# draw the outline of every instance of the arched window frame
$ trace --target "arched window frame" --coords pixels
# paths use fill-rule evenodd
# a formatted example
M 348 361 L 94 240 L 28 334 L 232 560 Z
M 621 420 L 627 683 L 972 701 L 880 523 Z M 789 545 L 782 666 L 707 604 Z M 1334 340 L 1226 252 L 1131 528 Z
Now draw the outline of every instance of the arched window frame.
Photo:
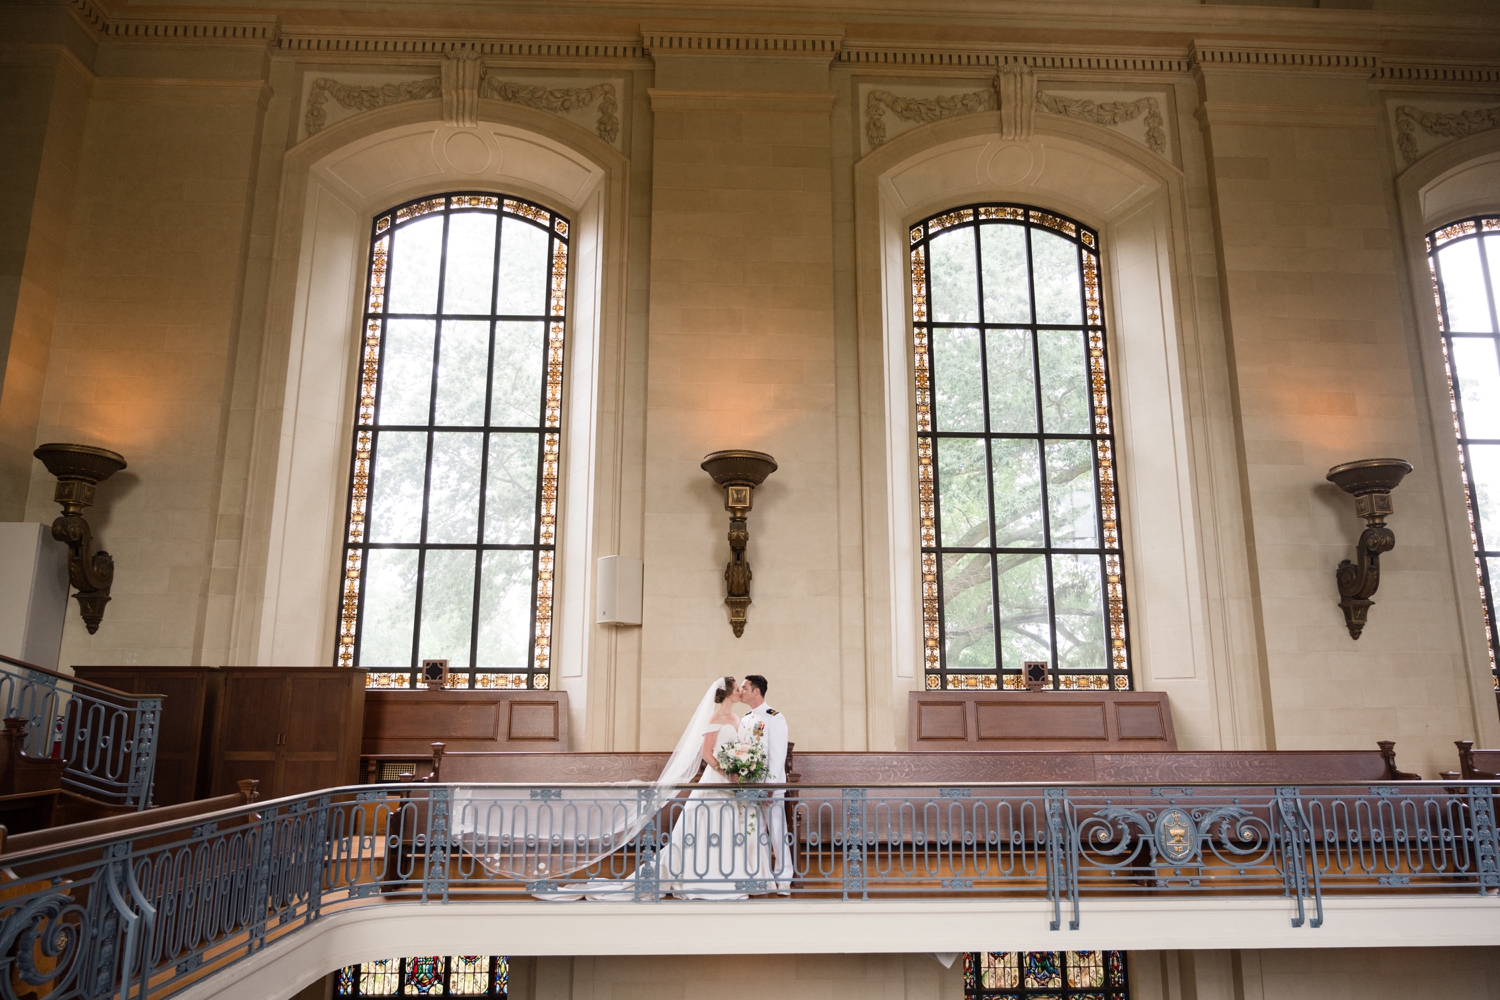
M 458 191 L 420 197 L 377 214 L 372 223 L 359 363 L 356 411 L 351 458 L 336 658 L 340 666 L 394 667 L 398 665 L 360 663 L 368 553 L 375 548 L 408 548 L 418 552 L 411 660 L 406 669 L 371 670 L 369 687 L 401 687 L 419 684 L 425 560 L 429 552 L 444 549 L 473 550 L 475 578 L 467 663 L 451 664 L 447 686 L 549 689 L 551 656 L 565 354 L 568 326 L 570 224 L 566 217 L 538 203 L 494 192 Z M 390 311 L 388 286 L 392 244 L 402 228 L 440 211 L 445 216 L 434 313 L 421 315 L 435 324 L 428 417 L 425 424 L 411 426 L 428 434 L 421 534 L 416 542 L 376 542 L 368 536 L 371 494 L 378 460 L 381 390 Z M 485 418 L 481 426 L 455 428 L 437 422 L 442 327 L 460 314 L 446 312 L 442 299 L 447 265 L 447 232 L 454 213 L 495 212 L 496 224 L 489 313 L 463 315 L 489 322 L 488 369 L 485 374 Z M 529 608 L 532 612 L 526 669 L 487 669 L 479 661 L 482 571 L 486 551 L 533 551 Z M 501 432 L 537 433 L 536 513 L 531 542 L 491 542 L 484 536 L 491 435 Z M 479 433 L 483 442 L 477 492 L 476 536 L 472 543 L 431 542 L 426 536 L 436 433 Z M 496 326 L 511 319 L 540 323 L 544 326 L 537 426 L 503 427 L 495 423 L 490 401 L 497 367 Z M 503 219 L 545 231 L 548 241 L 543 313 L 510 316 L 498 313 Z
M 1108 345 L 1104 322 L 1099 237 L 1095 230 L 1053 211 L 1028 205 L 985 202 L 952 208 L 928 217 L 910 227 L 910 282 L 912 365 L 916 413 L 918 490 L 925 687 L 930 690 L 948 688 L 1022 688 L 1027 685 L 1019 664 L 1000 663 L 999 628 L 995 627 L 996 665 L 994 672 L 957 668 L 947 662 L 943 614 L 941 520 L 934 446 L 945 432 L 935 425 L 931 332 L 937 321 L 929 315 L 929 243 L 936 237 L 964 226 L 975 230 L 976 271 L 982 271 L 977 230 L 986 223 L 1020 225 L 1028 231 L 1039 228 L 1072 242 L 1079 255 L 1080 332 L 1086 339 L 1091 432 L 1056 436 L 1041 423 L 1041 371 L 1036 350 L 1038 330 L 1060 325 L 1038 322 L 1029 235 L 1026 245 L 1030 323 L 990 323 L 983 312 L 983 276 L 979 276 L 979 321 L 946 324 L 987 331 L 997 328 L 1030 329 L 1038 419 L 1035 432 L 1012 434 L 992 431 L 983 335 L 979 336 L 984 406 L 984 431 L 987 455 L 994 440 L 1011 437 L 1044 442 L 1049 439 L 1086 439 L 1093 443 L 1097 547 L 1071 548 L 1052 544 L 1045 472 L 1039 483 L 1046 543 L 1016 551 L 1043 555 L 1049 596 L 1049 679 L 1052 687 L 1127 690 L 1133 685 L 1129 654 L 1123 551 L 1121 541 Z M 1101 559 L 1101 589 L 1106 669 L 1088 673 L 1059 670 L 1053 558 L 1057 554 L 1098 554 Z M 1001 551 L 991 533 L 988 549 L 992 557 Z M 998 623 L 999 607 L 991 603 L 991 620 Z M 987 485 L 994 514 L 993 482 Z M 991 460 L 986 459 L 986 476 L 991 477 Z M 991 588 L 999 586 L 991 572 Z
M 1479 489 L 1473 451 L 1474 447 L 1500 447 L 1500 434 L 1477 434 L 1465 410 L 1466 396 L 1462 383 L 1466 373 L 1455 357 L 1457 343 L 1488 342 L 1500 361 L 1500 271 L 1500 212 L 1489 212 L 1455 220 L 1428 232 L 1425 239 L 1428 266 L 1440 339 L 1448 405 L 1455 434 L 1462 491 L 1479 590 L 1492 684 L 1500 692 L 1500 671 L 1496 663 L 1494 586 L 1500 575 L 1500 522 L 1486 526 L 1475 501 Z M 1443 257 L 1469 243 L 1475 247 L 1479 280 L 1487 310 L 1488 331 L 1466 328 L 1455 328 L 1450 301 L 1452 288 L 1445 279 Z M 1500 385 L 1492 388 L 1500 404 Z M 1471 407 L 1477 400 L 1466 400 Z

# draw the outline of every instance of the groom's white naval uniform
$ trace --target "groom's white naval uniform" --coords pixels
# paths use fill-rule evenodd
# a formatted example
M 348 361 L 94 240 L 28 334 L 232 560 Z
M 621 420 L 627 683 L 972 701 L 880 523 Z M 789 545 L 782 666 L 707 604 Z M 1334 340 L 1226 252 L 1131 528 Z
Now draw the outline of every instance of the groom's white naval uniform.
M 766 780 L 771 783 L 785 783 L 788 740 L 788 727 L 786 717 L 768 703 L 763 702 L 743 716 L 740 724 L 747 729 L 756 722 L 763 723 L 768 757 L 768 775 Z M 785 789 L 773 792 L 769 813 L 769 828 L 775 873 L 773 888 L 778 891 L 789 891 L 794 874 L 795 854 L 786 842 Z

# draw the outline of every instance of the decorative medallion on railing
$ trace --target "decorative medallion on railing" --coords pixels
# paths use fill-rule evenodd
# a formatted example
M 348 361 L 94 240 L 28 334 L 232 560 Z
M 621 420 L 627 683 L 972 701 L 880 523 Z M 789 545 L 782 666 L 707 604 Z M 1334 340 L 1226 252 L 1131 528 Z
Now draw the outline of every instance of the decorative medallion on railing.
M 883 89 L 865 90 L 864 140 L 867 151 L 881 146 L 897 131 L 960 115 L 1001 111 L 1003 137 L 1023 140 L 1031 138 L 1032 126 L 1028 111 L 1062 116 L 1120 131 L 1158 155 L 1168 157 L 1166 122 L 1163 112 L 1165 94 L 1136 95 L 1089 91 L 1046 92 L 1037 88 L 1034 72 L 1028 67 L 1008 63 L 998 69 L 989 87 L 957 94 L 899 94 Z M 887 122 L 887 111 L 892 117 L 905 126 Z

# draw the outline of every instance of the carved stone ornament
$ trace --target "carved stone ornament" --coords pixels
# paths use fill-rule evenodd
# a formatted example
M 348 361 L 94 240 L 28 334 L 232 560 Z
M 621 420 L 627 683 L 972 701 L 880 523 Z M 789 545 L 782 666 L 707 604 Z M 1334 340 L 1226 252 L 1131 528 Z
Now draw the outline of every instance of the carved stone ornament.
M 1429 135 L 1458 139 L 1482 132 L 1500 128 L 1500 107 L 1443 113 L 1426 111 L 1411 105 L 1400 105 L 1395 110 L 1398 146 L 1407 166 L 1415 163 L 1420 157 L 1415 132 L 1419 127 Z
M 313 82 L 304 119 L 305 134 L 312 136 L 328 125 L 328 101 L 357 113 L 399 103 L 442 97 L 445 124 L 471 128 L 478 125 L 478 100 L 482 97 L 518 104 L 560 115 L 598 105 L 596 133 L 609 144 L 618 142 L 620 127 L 616 89 L 611 82 L 585 87 L 549 88 L 487 77 L 481 56 L 466 49 L 446 54 L 438 77 L 376 85 L 344 84 L 333 78 L 318 78 Z
M 1034 73 L 1028 65 L 1006 64 L 997 72 L 990 89 L 959 94 L 920 98 L 901 97 L 884 90 L 870 90 L 866 100 L 865 133 L 871 149 L 882 145 L 887 139 L 885 112 L 889 111 L 901 120 L 923 124 L 958 115 L 999 110 L 1001 114 L 1002 138 L 1025 141 L 1034 135 L 1034 117 L 1036 110 L 1107 127 L 1117 126 L 1144 117 L 1147 147 L 1159 156 L 1167 155 L 1165 124 L 1159 100 L 1151 95 L 1130 101 L 1097 102 L 1092 100 L 1065 98 L 1038 90 Z
M 304 119 L 305 132 L 310 136 L 322 130 L 328 124 L 326 102 L 331 99 L 340 106 L 358 112 L 368 111 L 393 104 L 440 97 L 442 93 L 442 77 L 433 77 L 413 81 L 366 86 L 343 84 L 332 78 L 319 78 L 314 81 Z
M 585 88 L 548 88 L 486 78 L 480 88 L 483 96 L 559 114 L 591 106 L 597 101 L 600 109 L 595 132 L 605 141 L 614 144 L 619 134 L 618 106 L 613 84 L 605 83 Z
M 445 123 L 450 126 L 471 128 L 478 126 L 478 104 L 480 84 L 485 75 L 485 67 L 481 57 L 470 50 L 460 50 L 445 54 L 440 75 Z

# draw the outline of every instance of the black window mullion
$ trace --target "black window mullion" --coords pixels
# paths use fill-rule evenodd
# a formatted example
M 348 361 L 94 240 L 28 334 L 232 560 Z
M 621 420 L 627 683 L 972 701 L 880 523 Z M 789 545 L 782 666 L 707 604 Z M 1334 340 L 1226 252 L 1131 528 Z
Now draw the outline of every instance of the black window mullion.
M 1060 686 L 1056 625 L 1056 607 L 1053 565 L 1053 543 L 1050 520 L 1050 502 L 1046 445 L 1047 431 L 1043 401 L 1044 389 L 1041 372 L 1039 332 L 1034 255 L 1032 247 L 1033 226 L 1028 220 L 1026 227 L 1026 252 L 1028 289 L 1032 323 L 1031 332 L 1036 409 L 1037 450 L 1043 538 L 1043 555 L 1048 619 L 1049 659 L 1054 689 Z

